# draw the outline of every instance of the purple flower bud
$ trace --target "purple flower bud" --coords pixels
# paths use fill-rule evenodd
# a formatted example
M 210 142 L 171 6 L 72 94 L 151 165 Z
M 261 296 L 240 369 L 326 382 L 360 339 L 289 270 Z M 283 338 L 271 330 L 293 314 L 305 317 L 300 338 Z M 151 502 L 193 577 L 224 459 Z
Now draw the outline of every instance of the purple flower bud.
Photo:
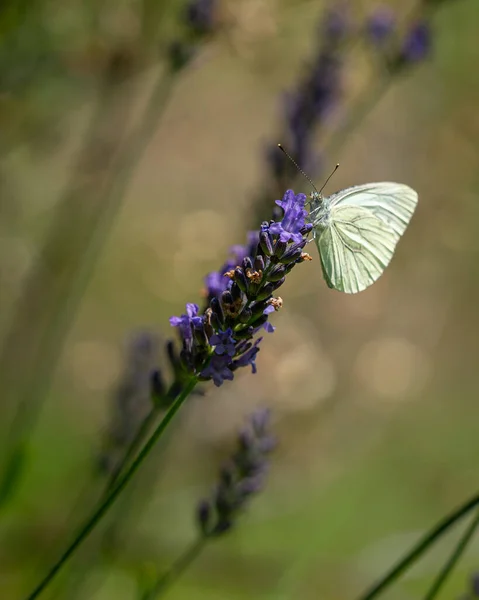
M 243 265 L 242 265 L 245 272 L 253 268 L 253 263 L 250 257 L 245 257 L 243 260 Z
M 244 272 L 242 268 L 240 267 L 236 267 L 234 274 L 234 281 L 235 281 L 242 292 L 246 293 L 248 288 L 248 282 Z
M 259 243 L 263 252 L 266 256 L 271 256 L 273 253 L 273 249 L 271 239 L 271 237 L 268 231 L 261 231 L 260 234 L 259 239 Z
M 286 270 L 286 268 L 282 265 L 276 265 L 270 272 L 268 276 L 268 279 L 272 282 L 276 282 L 283 278 L 285 274 Z
M 277 240 L 274 245 L 274 255 L 279 258 L 281 258 L 281 257 L 285 251 L 288 245 L 286 242 L 282 242 L 281 240 Z
M 265 263 L 263 257 L 260 255 L 256 257 L 254 263 L 254 269 L 259 272 L 263 272 L 265 268 Z
M 221 304 L 217 297 L 213 297 L 210 302 L 210 306 L 213 312 L 216 316 L 220 323 L 224 323 L 224 315 Z
M 274 287 L 273 283 L 269 283 L 264 286 L 263 287 L 261 291 L 257 296 L 257 300 L 259 301 L 268 299 L 272 294 L 275 288 Z
M 231 295 L 234 303 L 235 303 L 243 297 L 242 291 L 236 282 L 234 282 L 230 289 Z
M 250 308 L 246 308 L 240 313 L 239 318 L 240 322 L 243 323 L 248 323 L 250 320 L 252 316 L 252 311 Z

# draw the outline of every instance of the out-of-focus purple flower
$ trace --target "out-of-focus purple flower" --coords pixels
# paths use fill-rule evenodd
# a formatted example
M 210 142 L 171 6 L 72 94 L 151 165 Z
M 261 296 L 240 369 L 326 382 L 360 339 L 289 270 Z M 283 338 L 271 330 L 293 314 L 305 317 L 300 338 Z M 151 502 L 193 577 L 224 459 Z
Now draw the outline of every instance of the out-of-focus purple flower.
M 366 23 L 366 32 L 369 38 L 372 43 L 380 46 L 389 39 L 395 27 L 396 21 L 395 15 L 391 8 L 387 6 L 381 6 L 372 13 Z
M 210 338 L 209 342 L 214 348 L 215 354 L 220 355 L 224 354 L 230 357 L 234 356 L 236 351 L 235 346 L 235 341 L 232 335 L 232 330 L 233 329 L 229 328 L 225 331 L 220 331 L 212 336 Z
M 431 33 L 429 24 L 425 21 L 418 21 L 412 25 L 403 42 L 400 55 L 403 62 L 408 63 L 414 63 L 423 60 L 429 53 L 431 49 Z
M 184 340 L 189 343 L 193 340 L 193 327 L 200 327 L 203 322 L 203 317 L 198 316 L 199 308 L 198 304 L 188 303 L 186 305 L 186 314 L 184 314 L 179 317 L 174 316 L 169 319 L 170 325 L 179 329 Z
M 287 190 L 282 200 L 277 200 L 276 204 L 282 208 L 284 212 L 283 218 L 280 223 L 274 223 L 269 226 L 269 232 L 274 235 L 279 235 L 281 242 L 287 242 L 291 241 L 295 243 L 301 242 L 303 238 L 301 231 L 306 225 L 305 220 L 308 214 L 305 208 L 306 196 L 302 194 L 295 195 L 292 190 Z
M 208 296 L 217 296 L 227 289 L 231 284 L 230 280 L 227 279 L 224 274 L 219 271 L 215 271 L 210 273 L 206 276 L 204 280 Z
M 336 3 L 322 15 L 318 35 L 319 46 L 311 60 L 305 67 L 303 76 L 295 88 L 284 94 L 284 107 L 286 130 L 281 136 L 298 165 L 308 172 L 316 168 L 319 161 L 314 152 L 312 140 L 317 126 L 327 119 L 341 97 L 342 87 L 342 57 L 341 48 L 352 31 L 347 6 L 343 3 Z M 274 181 L 281 187 L 289 185 L 297 173 L 294 165 L 280 152 L 276 144 L 267 147 L 266 156 Z
M 232 528 L 239 514 L 245 507 L 250 498 L 263 489 L 268 469 L 268 455 L 276 447 L 276 441 L 269 431 L 270 414 L 269 410 L 259 409 L 250 416 L 246 425 L 238 436 L 237 449 L 231 458 L 223 467 L 220 472 L 219 483 L 213 496 L 210 500 L 202 500 L 197 507 L 197 522 L 203 537 L 216 537 L 224 533 Z

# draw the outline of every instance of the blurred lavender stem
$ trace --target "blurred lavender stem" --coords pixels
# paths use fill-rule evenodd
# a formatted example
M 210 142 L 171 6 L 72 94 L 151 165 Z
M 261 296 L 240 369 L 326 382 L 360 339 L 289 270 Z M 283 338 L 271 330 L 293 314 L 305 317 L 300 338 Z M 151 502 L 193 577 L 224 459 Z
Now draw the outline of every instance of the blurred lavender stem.
M 133 439 L 127 448 L 123 457 L 114 467 L 109 477 L 103 494 L 100 501 L 106 498 L 117 482 L 121 474 L 129 463 L 137 453 L 143 444 L 151 428 L 162 410 L 155 406 L 142 421 Z
M 475 516 L 461 537 L 450 556 L 434 581 L 428 593 L 424 596 L 424 600 L 434 600 L 461 557 L 466 549 L 474 534 L 479 526 L 479 511 L 477 511 Z
M 207 538 L 202 536 L 195 540 L 175 562 L 162 576 L 158 578 L 153 587 L 145 592 L 140 596 L 140 600 L 154 600 L 163 594 L 186 570 L 191 564 L 200 554 L 204 548 L 207 542 Z
M 61 556 L 38 585 L 27 598 L 26 600 L 33 600 L 41 594 L 68 560 L 96 526 L 107 512 L 135 474 L 143 462 L 160 438 L 184 402 L 189 396 L 197 384 L 197 377 L 191 377 L 181 392 L 176 398 L 155 430 L 131 465 L 126 471 L 118 480 L 115 486 L 101 504 L 85 522 L 76 536 Z
M 156 128 L 157 121 L 165 106 L 172 87 L 173 73 L 164 76 L 160 74 L 141 122 L 125 142 L 122 133 L 126 117 L 123 99 L 113 120 L 111 102 L 119 92 L 116 86 L 109 82 L 104 90 L 97 113 L 93 119 L 72 180 L 60 205 L 39 259 L 29 275 L 10 330 L 0 355 L 0 375 L 6 405 L 14 406 L 15 414 L 8 435 L 2 479 L 0 483 L 0 506 L 7 501 L 21 473 L 25 455 L 25 448 L 43 405 L 62 346 L 91 274 L 97 257 L 120 207 L 134 172 Z M 97 161 L 99 146 L 105 150 L 100 131 L 106 136 L 103 121 L 107 122 L 114 142 L 109 141 L 108 151 L 101 161 Z M 117 158 L 119 139 L 124 143 Z
M 362 595 L 357 598 L 357 600 L 371 600 L 377 597 L 394 583 L 402 575 L 435 543 L 456 523 L 479 505 L 479 492 L 468 500 L 457 509 L 442 519 L 400 560 L 378 581 Z

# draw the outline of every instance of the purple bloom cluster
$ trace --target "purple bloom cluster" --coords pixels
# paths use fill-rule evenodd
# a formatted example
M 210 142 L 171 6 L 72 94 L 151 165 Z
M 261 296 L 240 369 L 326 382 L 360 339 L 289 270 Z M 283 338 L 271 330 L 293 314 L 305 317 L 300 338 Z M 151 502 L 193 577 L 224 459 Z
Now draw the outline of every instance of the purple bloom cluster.
M 202 535 L 206 537 L 218 536 L 231 529 L 238 515 L 245 507 L 251 496 L 262 490 L 267 473 L 269 453 L 275 448 L 276 441 L 269 432 L 270 412 L 266 408 L 254 412 L 248 420 L 247 424 L 239 434 L 237 448 L 233 455 L 220 471 L 220 480 L 212 498 L 201 502 L 197 509 L 197 521 Z
M 318 33 L 320 44 L 310 64 L 306 67 L 304 76 L 296 89 L 286 95 L 285 112 L 287 129 L 281 139 L 303 169 L 312 171 L 318 161 L 313 153 L 311 144 L 316 127 L 326 118 L 341 96 L 341 78 L 342 64 L 340 51 L 350 32 L 348 14 L 342 5 L 333 9 L 329 9 L 321 21 Z M 294 167 L 278 149 L 276 143 L 268 149 L 267 156 L 273 176 L 279 186 L 287 185 L 296 174 Z
M 232 380 L 237 368 L 250 366 L 254 374 L 256 370 L 256 359 L 262 337 L 254 338 L 261 329 L 271 333 L 275 330 L 268 320 L 270 314 L 282 307 L 282 299 L 273 295 L 284 282 L 286 276 L 296 264 L 310 258 L 303 250 L 312 225 L 306 222 L 307 212 L 305 208 L 306 198 L 304 194 L 295 195 L 292 190 L 288 190 L 281 201 L 276 201 L 283 213 L 281 220 L 263 223 L 259 232 L 250 233 L 246 247 L 233 247 L 233 256 L 218 272 L 209 274 L 206 279 L 207 291 L 207 303 L 202 312 L 197 304 L 188 304 L 184 314 L 170 318 L 170 324 L 177 329 L 183 345 L 180 354 L 172 358 L 177 381 L 183 381 L 194 375 L 201 380 L 212 380 L 217 387 L 227 380 Z
M 404 36 L 392 35 L 397 34 L 396 27 L 396 19 L 393 11 L 389 7 L 383 6 L 376 9 L 370 16 L 366 24 L 366 33 L 369 40 L 374 46 L 382 51 L 386 63 L 390 71 L 394 73 L 406 66 L 422 61 L 427 57 L 431 49 L 431 32 L 429 23 L 426 19 L 418 18 L 411 23 Z

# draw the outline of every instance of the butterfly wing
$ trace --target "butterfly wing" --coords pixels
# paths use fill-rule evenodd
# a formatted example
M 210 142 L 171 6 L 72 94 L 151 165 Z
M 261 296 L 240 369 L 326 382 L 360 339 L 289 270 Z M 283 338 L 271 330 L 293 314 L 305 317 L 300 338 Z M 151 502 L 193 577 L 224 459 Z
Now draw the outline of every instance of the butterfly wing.
M 353 207 L 361 207 L 370 211 L 377 217 L 386 223 L 400 236 L 404 233 L 417 205 L 418 195 L 412 188 L 403 184 L 388 182 L 378 182 L 348 188 L 334 194 L 325 200 L 329 202 L 330 209 L 348 206 Z
M 330 214 L 329 225 L 320 231 L 316 231 L 316 241 L 321 259 L 322 267 L 326 282 L 329 287 L 348 293 L 356 293 L 362 291 L 376 281 L 389 263 L 391 259 L 400 236 L 392 227 L 366 208 L 346 205 L 332 207 Z

